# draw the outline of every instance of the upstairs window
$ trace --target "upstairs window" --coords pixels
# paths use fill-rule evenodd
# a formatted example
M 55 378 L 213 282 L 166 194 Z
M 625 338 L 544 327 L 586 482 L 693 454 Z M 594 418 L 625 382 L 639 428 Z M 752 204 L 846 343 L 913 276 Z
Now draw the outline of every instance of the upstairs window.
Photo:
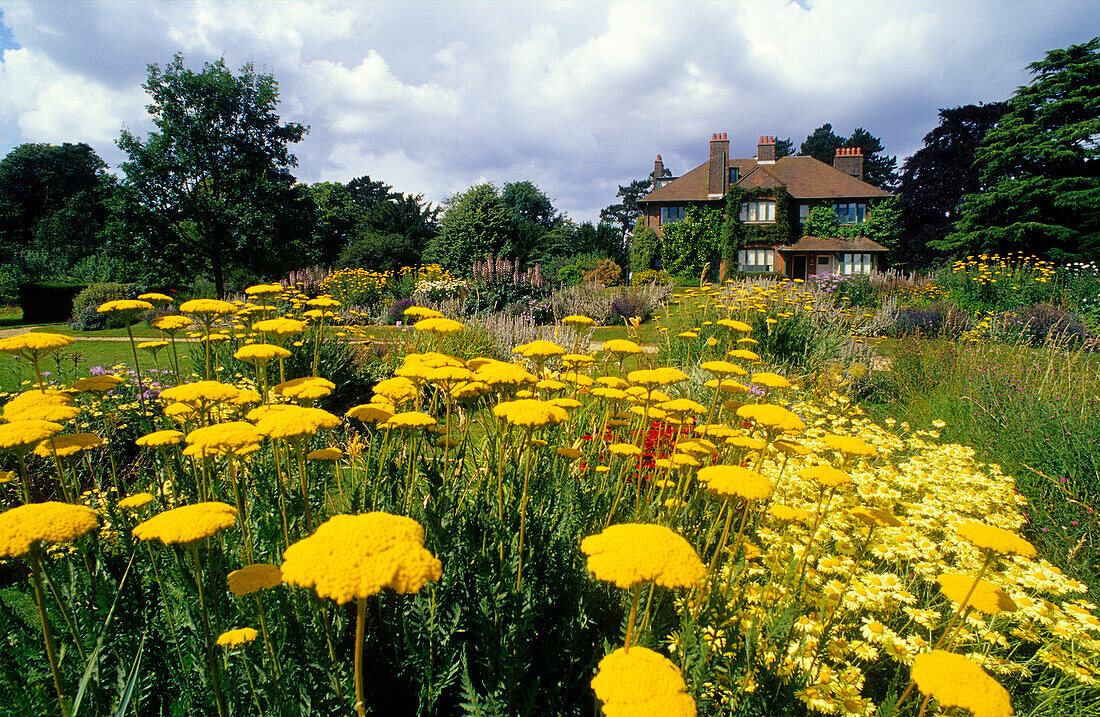
M 775 222 L 775 200 L 756 200 L 741 204 L 740 219 L 741 222 Z
M 660 217 L 659 224 L 663 225 L 684 219 L 686 215 L 686 208 L 683 206 L 662 206 L 660 209 Z
M 740 175 L 740 171 L 739 167 L 729 167 L 729 182 L 731 185 L 739 181 Z
M 842 224 L 861 223 L 865 221 L 866 207 L 866 203 L 838 203 L 833 205 L 837 216 L 838 223 Z
M 740 271 L 748 273 L 761 272 L 770 272 L 774 270 L 774 257 L 775 253 L 773 249 L 755 248 L 741 250 L 738 255 Z

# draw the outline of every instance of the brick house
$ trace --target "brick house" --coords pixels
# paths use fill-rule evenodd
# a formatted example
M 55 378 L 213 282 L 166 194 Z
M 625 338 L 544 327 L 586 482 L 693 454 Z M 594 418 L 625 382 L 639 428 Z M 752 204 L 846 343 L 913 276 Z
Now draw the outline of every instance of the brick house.
M 790 277 L 804 279 L 819 273 L 869 273 L 880 269 L 886 248 L 867 238 L 850 239 L 801 236 L 801 223 L 815 205 L 832 207 L 841 223 L 863 223 L 869 206 L 893 195 L 863 181 L 863 155 L 859 148 L 839 148 L 831 166 L 809 156 L 790 156 L 776 159 L 775 137 L 760 137 L 755 158 L 729 158 L 729 141 L 724 133 L 712 136 L 709 160 L 681 176 L 673 177 L 658 154 L 652 174 L 653 191 L 637 201 L 642 214 L 638 221 L 654 229 L 660 237 L 664 226 L 684 218 L 688 205 L 699 205 L 724 210 L 730 189 L 737 189 L 744 197 L 738 218 L 746 234 L 736 268 L 744 272 L 780 271 Z

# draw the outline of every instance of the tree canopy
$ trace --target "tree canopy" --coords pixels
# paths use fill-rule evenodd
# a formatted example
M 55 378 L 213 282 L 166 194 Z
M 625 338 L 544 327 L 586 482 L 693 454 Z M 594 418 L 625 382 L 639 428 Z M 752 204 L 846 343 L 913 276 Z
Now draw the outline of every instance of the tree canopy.
M 906 268 L 923 267 L 945 254 L 932 249 L 948 235 L 959 218 L 959 207 L 964 195 L 979 192 L 983 187 L 980 169 L 974 165 L 975 153 L 984 136 L 1008 109 L 1005 103 L 991 103 L 943 109 L 939 112 L 940 124 L 924 137 L 923 147 L 904 161 L 900 177 L 899 216 L 901 232 L 894 262 Z
M 609 206 L 600 211 L 600 222 L 608 224 L 618 229 L 620 242 L 625 245 L 627 237 L 632 235 L 637 218 L 641 215 L 641 211 L 637 203 L 639 199 L 650 191 L 651 182 L 648 178 L 631 181 L 628 185 L 619 185 L 616 196 L 623 201 Z
M 275 112 L 279 89 L 272 75 L 257 74 L 249 63 L 235 76 L 222 61 L 204 64 L 201 73 L 186 69 L 181 54 L 163 69 L 150 64 L 145 88 L 153 100 L 147 108 L 157 129 L 143 141 L 124 129 L 117 145 L 127 154 L 122 197 L 128 235 L 124 240 L 138 260 L 170 259 L 164 263 L 179 268 L 183 280 L 210 269 L 219 295 L 224 291 L 227 269 L 238 268 L 269 274 L 285 270 L 302 251 L 295 243 L 308 239 L 308 223 L 301 227 L 304 191 L 293 189 L 296 160 L 287 147 L 301 140 L 309 129 L 299 123 L 282 123 Z
M 826 123 L 812 132 L 801 145 L 799 154 L 812 156 L 827 164 L 832 165 L 838 148 L 845 147 L 849 148 L 860 147 L 863 155 L 863 180 L 873 185 L 889 191 L 895 187 L 897 182 L 897 157 L 882 155 L 884 148 L 880 140 L 861 127 L 855 129 L 850 137 L 846 139 L 834 133 L 831 123 Z
M 941 250 L 961 253 L 1022 251 L 1057 260 L 1093 259 L 1100 250 L 1100 47 L 1099 36 L 1084 44 L 1048 52 L 1043 60 L 1031 64 L 1028 68 L 1035 78 L 1027 85 L 1020 87 L 1007 102 L 1008 110 L 984 137 L 976 153 L 982 188 L 964 197 L 955 231 L 933 246 Z

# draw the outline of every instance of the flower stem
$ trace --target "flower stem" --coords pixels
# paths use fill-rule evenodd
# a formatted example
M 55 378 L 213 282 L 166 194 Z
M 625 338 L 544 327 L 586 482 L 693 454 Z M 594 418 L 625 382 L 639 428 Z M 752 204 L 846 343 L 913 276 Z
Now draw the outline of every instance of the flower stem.
M 48 659 L 62 717 L 68 717 L 68 707 L 64 697 L 63 679 L 59 668 L 53 639 L 50 629 L 45 607 L 45 598 L 41 575 L 42 568 L 38 550 L 38 544 L 33 544 L 29 553 L 32 565 L 32 573 L 35 589 L 36 601 Z
M 355 707 L 358 717 L 365 717 L 366 713 L 363 683 L 362 656 L 362 650 L 364 638 L 365 626 L 366 598 L 358 598 L 357 605 L 356 630 L 354 660 L 356 700 Z
M 631 610 L 628 619 L 624 643 L 624 652 L 628 652 L 631 644 L 640 598 L 641 583 L 633 586 L 633 594 Z

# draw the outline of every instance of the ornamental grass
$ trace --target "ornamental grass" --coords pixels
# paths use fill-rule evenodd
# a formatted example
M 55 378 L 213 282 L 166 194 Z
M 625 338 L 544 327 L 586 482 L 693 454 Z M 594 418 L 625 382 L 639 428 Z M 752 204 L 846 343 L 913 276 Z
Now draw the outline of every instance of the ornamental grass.
M 1037 549 L 1012 476 L 936 431 L 873 420 L 848 395 L 834 390 L 812 351 L 790 359 L 810 300 L 798 286 L 744 284 L 683 289 L 678 300 L 684 325 L 665 332 L 657 354 L 621 338 L 588 355 L 563 348 L 588 323 L 570 316 L 562 343 L 528 345 L 514 356 L 473 356 L 453 349 L 463 318 L 416 310 L 417 327 L 388 347 L 372 383 L 353 384 L 339 369 L 353 363 L 370 331 L 343 324 L 353 314 L 337 299 L 306 295 L 299 287 L 255 288 L 238 301 L 181 305 L 211 342 L 195 344 L 194 369 L 161 371 L 143 414 L 140 383 L 123 368 L 109 372 L 122 380 L 68 387 L 35 380 L 30 392 L 5 400 L 0 436 L 0 522 L 4 646 L 0 648 L 0 701 L 11 714 L 345 714 L 750 715 L 929 715 L 964 709 L 973 714 L 1091 714 L 1100 702 L 1100 621 L 1086 586 Z M 48 409 L 66 413 L 54 423 L 24 416 Z M 865 321 L 851 311 L 834 321 L 860 327 Z

